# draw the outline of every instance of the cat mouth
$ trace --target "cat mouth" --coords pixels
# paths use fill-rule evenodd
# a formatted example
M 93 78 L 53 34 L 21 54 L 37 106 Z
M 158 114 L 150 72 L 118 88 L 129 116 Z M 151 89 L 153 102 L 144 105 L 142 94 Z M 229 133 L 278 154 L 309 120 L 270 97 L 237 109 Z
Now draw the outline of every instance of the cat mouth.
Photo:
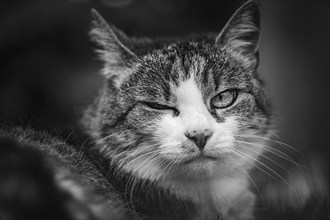
M 194 162 L 203 162 L 214 161 L 218 160 L 218 158 L 213 156 L 202 154 L 200 154 L 200 155 L 192 157 L 193 158 L 190 158 L 185 161 L 184 160 L 184 164 L 188 164 Z

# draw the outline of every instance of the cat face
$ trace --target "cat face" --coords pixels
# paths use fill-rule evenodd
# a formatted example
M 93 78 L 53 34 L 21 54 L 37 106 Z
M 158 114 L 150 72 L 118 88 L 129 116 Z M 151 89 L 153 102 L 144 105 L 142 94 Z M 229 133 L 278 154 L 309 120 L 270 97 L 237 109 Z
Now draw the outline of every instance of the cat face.
M 121 41 L 129 41 L 121 32 L 120 35 L 125 39 L 120 41 L 115 33 L 98 14 L 93 13 L 96 18 L 91 36 L 104 48 L 100 52 L 105 64 L 103 72 L 108 81 L 100 97 L 97 109 L 96 137 L 102 145 L 101 149 L 111 160 L 117 169 L 133 173 L 139 177 L 152 180 L 195 179 L 213 178 L 230 174 L 239 169 L 248 169 L 255 161 L 262 150 L 262 138 L 257 137 L 267 134 L 269 122 L 269 109 L 262 83 L 257 74 L 257 49 L 260 11 L 256 2 L 249 2 L 241 7 L 233 16 L 218 37 L 194 37 L 154 44 L 152 42 L 134 41 L 136 52 L 125 46 Z

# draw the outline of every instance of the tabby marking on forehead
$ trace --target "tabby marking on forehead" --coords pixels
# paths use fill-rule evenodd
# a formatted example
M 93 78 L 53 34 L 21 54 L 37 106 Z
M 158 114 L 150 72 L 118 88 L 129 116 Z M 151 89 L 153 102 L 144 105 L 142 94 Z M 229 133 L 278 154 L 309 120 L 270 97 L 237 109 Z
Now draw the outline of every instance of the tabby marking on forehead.
M 192 112 L 191 110 L 202 114 L 205 116 L 210 116 L 204 102 L 201 90 L 202 86 L 199 81 L 197 76 L 202 73 L 206 65 L 205 60 L 202 56 L 194 55 L 191 60 L 191 62 L 186 78 L 181 80 L 178 87 L 175 89 L 175 93 L 179 110 L 183 113 L 186 112 Z M 180 69 L 180 71 L 184 69 L 177 66 L 175 67 Z M 181 65 L 179 62 L 175 65 Z M 190 120 L 197 120 L 193 118 L 192 118 Z M 181 74 L 185 74 L 183 71 Z M 191 114 L 192 117 L 195 115 Z
M 186 75 L 183 67 L 182 61 L 180 57 L 176 57 L 175 61 L 172 67 L 171 74 L 172 75 L 178 75 L 178 79 L 182 81 L 186 78 L 185 75 Z
M 205 69 L 206 63 L 205 58 L 202 57 L 198 55 L 194 55 L 192 58 L 191 64 L 190 68 L 188 72 L 189 76 L 193 76 L 192 75 L 196 76 L 202 74 L 204 69 Z

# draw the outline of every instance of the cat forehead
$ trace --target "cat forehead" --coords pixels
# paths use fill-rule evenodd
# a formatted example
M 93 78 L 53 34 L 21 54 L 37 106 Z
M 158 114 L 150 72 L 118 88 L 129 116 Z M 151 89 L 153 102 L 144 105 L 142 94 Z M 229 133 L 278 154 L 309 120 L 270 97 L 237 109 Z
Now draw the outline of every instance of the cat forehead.
M 199 51 L 192 49 L 173 49 L 171 44 L 170 49 L 163 51 L 159 51 L 147 55 L 142 58 L 140 71 L 136 74 L 143 78 L 145 76 L 149 78 L 164 80 L 166 82 L 171 82 L 177 85 L 181 81 L 188 78 L 193 75 L 201 81 L 207 83 L 207 80 L 213 78 L 208 75 L 214 75 L 216 79 L 233 77 L 237 73 L 245 72 L 244 71 L 235 60 L 225 53 L 213 53 L 209 51 Z
M 210 64 L 215 63 L 221 64 L 221 63 L 225 62 L 225 59 L 219 59 L 215 61 L 216 56 L 209 51 L 205 52 L 205 48 L 203 49 L 199 47 L 197 42 L 188 42 L 190 43 L 179 44 L 173 43 L 166 45 L 161 49 L 156 50 L 142 57 L 141 61 L 141 65 L 143 72 L 138 74 L 145 74 L 149 77 L 165 79 L 165 81 L 169 81 L 177 85 L 181 81 L 188 78 L 192 75 L 200 75 L 206 68 L 207 63 L 210 67 Z
M 172 62 L 164 61 L 159 65 L 154 62 L 149 63 L 145 66 L 141 66 L 137 72 L 130 77 L 129 82 L 123 89 L 130 92 L 130 93 L 134 91 L 137 93 L 139 98 L 151 97 L 157 98 L 157 100 L 163 99 L 166 102 L 171 101 L 175 102 L 178 98 L 178 96 L 182 97 L 182 94 L 186 92 L 196 92 L 197 89 L 200 90 L 197 94 L 201 94 L 201 91 L 214 90 L 212 74 L 207 71 L 207 60 L 205 57 L 198 55 L 194 55 L 189 59 L 189 63 L 185 62 L 183 57 L 176 56 Z M 192 78 L 195 84 L 192 84 Z
M 214 51 L 206 45 L 200 45 L 196 42 L 188 42 L 190 43 L 177 44 L 177 43 L 166 45 L 162 49 L 158 49 L 145 55 L 139 59 L 139 63 L 134 71 L 129 77 L 126 84 L 121 88 L 135 87 L 129 89 L 130 92 L 134 90 L 144 95 L 151 97 L 164 98 L 164 101 L 169 101 L 173 95 L 173 88 L 175 88 L 190 78 L 194 78 L 198 87 L 201 91 L 204 97 L 206 97 L 219 88 L 220 84 L 226 82 L 234 82 L 235 78 L 239 81 L 241 80 L 235 76 L 242 71 L 230 57 L 229 55 L 224 52 Z

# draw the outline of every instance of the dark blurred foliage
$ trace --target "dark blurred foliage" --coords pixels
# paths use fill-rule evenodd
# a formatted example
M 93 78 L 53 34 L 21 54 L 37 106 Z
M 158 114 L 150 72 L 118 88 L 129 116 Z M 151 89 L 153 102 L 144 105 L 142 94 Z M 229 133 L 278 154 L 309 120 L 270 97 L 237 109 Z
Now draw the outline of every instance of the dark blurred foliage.
M 130 0 L 101 0 L 33 1 L 1 0 L 0 5 L 0 43 L 1 65 L 0 88 L 0 120 L 25 124 L 40 124 L 52 130 L 68 130 L 73 129 L 83 107 L 90 102 L 103 80 L 97 73 L 101 65 L 92 50 L 94 46 L 88 39 L 90 20 L 90 11 L 93 7 L 100 12 L 104 18 L 122 30 L 129 36 L 142 36 L 155 37 L 178 36 L 198 32 L 219 32 L 231 15 L 244 1 L 228 1 Z M 262 1 L 263 15 L 263 34 L 260 50 L 260 73 L 267 83 L 273 98 L 275 111 L 280 117 L 279 135 L 281 140 L 318 159 L 317 167 L 329 174 L 330 93 L 329 52 L 329 7 L 329 1 Z M 327 184 L 330 176 L 326 176 Z

